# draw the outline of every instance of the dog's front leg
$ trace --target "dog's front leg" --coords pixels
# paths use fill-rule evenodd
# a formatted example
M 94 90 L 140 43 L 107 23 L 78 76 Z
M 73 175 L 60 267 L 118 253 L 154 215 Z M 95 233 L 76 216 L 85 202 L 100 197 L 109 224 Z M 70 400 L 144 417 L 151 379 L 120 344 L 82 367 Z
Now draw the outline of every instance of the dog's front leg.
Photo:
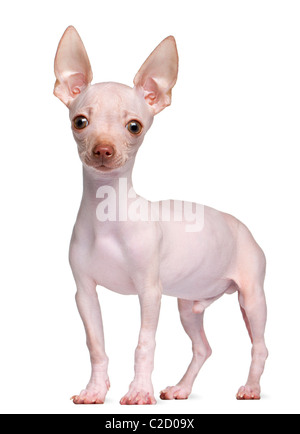
M 86 340 L 90 355 L 91 365 L 92 370 L 90 380 L 86 388 L 81 391 L 79 395 L 75 395 L 71 398 L 75 404 L 103 404 L 105 399 L 106 394 L 110 386 L 107 370 L 108 362 L 108 358 L 105 352 L 103 327 L 102 322 L 102 316 L 95 284 L 89 282 L 81 283 L 77 283 L 76 303 L 86 331 Z
M 155 404 L 156 402 L 152 385 L 151 376 L 154 366 L 155 338 L 158 323 L 161 301 L 161 295 L 162 293 L 160 281 L 154 284 L 145 288 L 139 292 L 139 296 L 141 311 L 141 327 L 139 335 L 138 345 L 135 352 L 135 376 L 133 381 L 130 385 L 128 393 L 121 399 L 120 403 L 129 405 L 140 404 Z

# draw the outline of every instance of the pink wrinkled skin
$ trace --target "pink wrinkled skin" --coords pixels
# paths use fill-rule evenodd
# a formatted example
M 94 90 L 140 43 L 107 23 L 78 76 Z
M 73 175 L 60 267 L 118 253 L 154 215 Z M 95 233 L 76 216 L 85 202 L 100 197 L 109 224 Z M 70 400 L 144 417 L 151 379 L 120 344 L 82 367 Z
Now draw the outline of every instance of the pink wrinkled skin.
M 177 80 L 178 58 L 175 40 L 170 35 L 151 54 L 134 77 L 134 88 L 111 82 L 91 85 L 92 72 L 87 54 L 77 31 L 72 26 L 67 28 L 59 44 L 55 60 L 55 70 L 56 80 L 54 93 L 69 109 L 73 133 L 83 165 L 83 196 L 70 244 L 70 262 L 77 288 L 76 303 L 85 328 L 92 369 L 90 381 L 84 390 L 71 398 L 75 404 L 103 403 L 110 385 L 107 372 L 108 360 L 105 349 L 101 312 L 95 286 L 100 285 L 121 294 L 138 294 L 141 307 L 141 326 L 138 343 L 135 353 L 135 375 L 128 392 L 121 400 L 121 404 L 156 404 L 151 378 L 154 361 L 155 337 L 158 321 L 162 294 L 177 297 L 181 322 L 193 345 L 193 357 L 188 369 L 177 385 L 161 390 L 161 399 L 187 399 L 191 392 L 194 381 L 201 367 L 210 355 L 211 350 L 203 328 L 203 312 L 212 302 L 226 293 L 238 292 L 238 298 L 243 316 L 252 344 L 252 359 L 247 382 L 238 390 L 237 399 L 260 399 L 260 380 L 268 353 L 264 341 L 264 334 L 266 319 L 266 306 L 263 285 L 265 273 L 265 256 L 246 226 L 232 216 L 207 207 L 203 208 L 204 224 L 200 231 L 186 231 L 187 221 L 151 221 L 133 221 L 124 211 L 113 221 L 98 221 L 97 210 L 100 200 L 97 194 L 99 187 L 112 188 L 116 192 L 118 212 L 120 207 L 119 196 L 123 199 L 130 190 L 127 208 L 138 198 L 142 204 L 151 204 L 142 197 L 132 198 L 132 171 L 137 151 L 153 121 L 154 116 L 171 103 L 171 91 Z M 137 135 L 129 131 L 128 124 L 132 120 L 140 122 L 142 129 Z M 88 125 L 81 129 L 76 128 L 73 120 L 82 115 L 88 121 Z M 127 191 L 120 192 L 119 178 L 125 179 Z M 175 215 L 175 203 L 171 201 L 171 215 Z

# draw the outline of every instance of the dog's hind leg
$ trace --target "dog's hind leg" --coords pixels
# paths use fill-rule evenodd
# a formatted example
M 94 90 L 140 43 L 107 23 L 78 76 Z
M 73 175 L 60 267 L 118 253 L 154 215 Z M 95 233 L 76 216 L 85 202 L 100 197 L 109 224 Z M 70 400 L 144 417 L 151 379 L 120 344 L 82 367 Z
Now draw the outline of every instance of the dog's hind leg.
M 241 293 L 239 295 L 239 300 L 245 321 L 252 343 L 252 350 L 251 354 L 252 358 L 248 378 L 246 384 L 240 388 L 236 396 L 239 399 L 260 399 L 260 379 L 264 369 L 265 363 L 268 353 L 265 343 L 264 337 L 264 333 L 266 321 L 266 305 L 264 293 L 262 287 L 254 287 L 249 292 L 251 293 L 246 295 Z
M 243 233 L 241 243 L 241 248 L 243 253 L 239 262 L 239 275 L 236 281 L 239 287 L 239 294 L 238 298 L 245 323 L 252 343 L 251 362 L 248 378 L 245 386 L 240 387 L 236 396 L 239 399 L 260 399 L 260 379 L 263 372 L 268 353 L 265 343 L 264 337 L 267 314 L 267 310 L 265 296 L 263 286 L 264 282 L 266 261 L 263 253 L 259 246 L 255 243 L 251 234 L 243 229 Z
M 194 313 L 193 308 L 194 302 L 180 299 L 178 299 L 178 305 L 182 324 L 185 330 L 192 342 L 193 358 L 185 374 L 176 386 L 168 387 L 161 392 L 160 397 L 167 400 L 174 399 L 187 399 L 191 392 L 193 384 L 203 364 L 211 354 L 211 350 L 204 331 L 203 324 L 203 320 L 204 312 L 200 313 Z

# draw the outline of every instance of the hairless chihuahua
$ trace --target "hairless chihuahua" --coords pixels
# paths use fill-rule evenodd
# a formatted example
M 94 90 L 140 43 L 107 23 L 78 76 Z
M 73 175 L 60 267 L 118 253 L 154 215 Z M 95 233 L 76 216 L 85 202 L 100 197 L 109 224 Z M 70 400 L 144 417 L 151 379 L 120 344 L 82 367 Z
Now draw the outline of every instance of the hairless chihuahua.
M 171 35 L 163 40 L 146 60 L 134 78 L 134 88 L 112 82 L 92 84 L 92 70 L 84 46 L 75 28 L 70 25 L 62 36 L 55 58 L 55 84 L 54 93 L 69 109 L 72 130 L 83 166 L 83 196 L 71 239 L 69 259 L 77 288 L 76 303 L 85 328 L 92 369 L 90 381 L 84 390 L 71 398 L 75 404 L 103 404 L 110 385 L 107 371 L 108 359 L 105 350 L 101 311 L 95 286 L 100 285 L 118 293 L 138 295 L 141 309 L 141 326 L 135 356 L 135 375 L 128 392 L 121 400 L 121 404 L 156 404 L 151 378 L 154 364 L 155 339 L 162 294 L 177 297 L 182 325 L 192 342 L 193 358 L 186 372 L 177 385 L 164 389 L 159 396 L 163 399 L 187 399 L 199 370 L 210 355 L 211 350 L 203 328 L 204 309 L 225 293 L 237 292 L 241 310 L 252 344 L 252 359 L 247 382 L 237 392 L 237 399 L 260 399 L 260 380 L 268 353 L 264 339 L 266 316 L 266 305 L 263 287 L 266 263 L 264 254 L 246 227 L 234 217 L 209 207 L 178 201 L 149 202 L 134 192 L 132 185 L 132 170 L 137 152 L 156 114 L 171 104 L 171 91 L 177 80 L 178 58 L 175 40 Z M 191 216 L 198 217 L 195 225 L 191 225 Z

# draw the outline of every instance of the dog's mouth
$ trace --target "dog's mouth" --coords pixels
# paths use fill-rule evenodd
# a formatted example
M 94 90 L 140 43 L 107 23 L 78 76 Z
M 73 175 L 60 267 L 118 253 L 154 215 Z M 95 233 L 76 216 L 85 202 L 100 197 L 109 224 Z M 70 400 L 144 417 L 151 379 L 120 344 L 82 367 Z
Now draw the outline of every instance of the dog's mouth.
M 108 165 L 101 162 L 101 163 L 88 160 L 84 160 L 85 164 L 99 171 L 104 172 L 108 172 L 113 170 L 117 167 L 108 166 Z
M 123 161 L 119 161 L 111 162 L 110 164 L 106 164 L 108 163 L 104 161 L 95 161 L 94 159 L 86 158 L 83 160 L 86 165 L 95 169 L 100 172 L 109 172 L 119 168 L 122 166 L 123 166 Z
M 112 168 L 103 164 L 96 166 L 94 166 L 97 170 L 101 171 L 106 172 L 113 170 L 115 168 Z

